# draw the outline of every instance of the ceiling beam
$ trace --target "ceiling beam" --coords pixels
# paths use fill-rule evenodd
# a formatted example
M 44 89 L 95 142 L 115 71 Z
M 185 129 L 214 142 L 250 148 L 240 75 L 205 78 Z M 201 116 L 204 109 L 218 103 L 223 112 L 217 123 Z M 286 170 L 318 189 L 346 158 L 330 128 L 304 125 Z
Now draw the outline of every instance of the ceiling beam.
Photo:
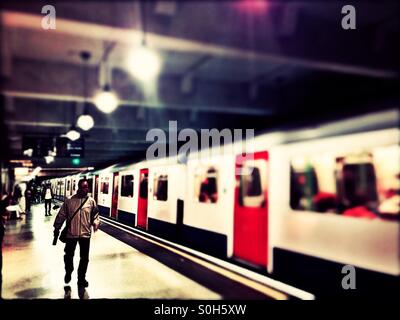
M 5 120 L 4 122 L 6 125 L 18 127 L 33 127 L 38 128 L 36 127 L 53 128 L 68 128 L 72 125 L 69 123 L 53 122 L 31 121 L 9 120 Z M 133 131 L 146 132 L 154 128 L 148 127 L 139 127 L 135 126 L 129 127 L 124 127 L 108 125 L 98 125 L 94 124 L 96 125 L 90 130 L 106 130 L 129 131 Z M 163 127 L 161 128 L 157 128 L 166 132 L 170 131 L 168 127 Z M 199 130 L 202 128 L 190 128 L 195 130 Z
M 172 50 L 180 52 L 187 52 L 199 54 L 212 55 L 218 57 L 252 60 L 260 62 L 284 64 L 313 69 L 365 76 L 383 78 L 394 78 L 399 76 L 399 72 L 391 70 L 338 63 L 329 61 L 306 59 L 277 54 L 259 53 L 253 51 L 233 48 L 196 41 L 186 40 L 147 32 L 146 37 L 148 45 L 153 48 L 163 50 Z M 142 37 L 142 31 L 108 26 L 91 23 L 74 21 L 57 17 L 57 29 L 51 32 L 77 36 L 100 40 L 113 41 L 129 45 L 138 45 Z M 3 11 L 1 14 L 1 22 L 3 26 L 11 28 L 26 28 L 28 29 L 42 31 L 41 21 L 44 16 L 10 11 Z
M 270 115 L 274 112 L 266 108 L 253 108 L 244 106 L 238 107 L 208 105 L 196 106 L 184 104 L 177 104 L 154 102 L 149 102 L 137 100 L 120 100 L 121 107 L 145 107 L 159 109 L 172 109 L 182 111 L 193 111 L 194 108 L 196 112 L 213 113 L 236 114 L 242 114 L 258 116 L 263 116 Z M 8 97 L 23 98 L 45 100 L 50 100 L 72 102 L 79 102 L 83 103 L 85 99 L 83 96 L 55 94 L 41 93 L 18 91 L 4 90 L 3 94 Z M 94 104 L 94 98 L 85 100 Z

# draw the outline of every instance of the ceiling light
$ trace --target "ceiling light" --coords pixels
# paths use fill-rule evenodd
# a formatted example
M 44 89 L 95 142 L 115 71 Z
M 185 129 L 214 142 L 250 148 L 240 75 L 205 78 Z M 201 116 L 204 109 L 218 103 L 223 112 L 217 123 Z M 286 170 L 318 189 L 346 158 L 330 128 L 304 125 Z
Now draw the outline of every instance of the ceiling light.
M 94 126 L 94 122 L 93 117 L 88 114 L 83 114 L 81 115 L 80 115 L 77 121 L 77 125 L 83 130 L 85 131 L 89 130 Z
M 101 111 L 105 113 L 110 113 L 114 111 L 118 106 L 119 101 L 117 96 L 114 92 L 110 90 L 110 88 L 107 84 L 104 88 L 104 90 L 97 94 L 94 98 L 94 102 L 97 108 Z
M 91 129 L 94 125 L 94 121 L 93 116 L 89 115 L 88 108 L 87 96 L 88 78 L 87 72 L 88 66 L 88 60 L 89 60 L 91 56 L 90 52 L 82 51 L 80 55 L 84 63 L 83 89 L 84 101 L 84 111 L 82 115 L 78 118 L 77 122 L 78 128 L 79 126 L 82 130 L 87 131 Z
M 23 154 L 29 157 L 32 157 L 33 153 L 33 149 L 31 148 L 29 149 L 24 150 Z
M 80 138 L 80 133 L 76 130 L 73 128 L 71 128 L 67 133 L 66 135 L 68 139 L 71 139 L 69 140 L 74 141 Z
M 161 60 L 158 54 L 152 50 L 142 45 L 140 48 L 134 50 L 129 56 L 128 67 L 133 76 L 137 78 L 138 80 L 146 82 L 147 81 L 152 80 L 157 77 L 160 72 L 161 68 Z
M 46 156 L 44 157 L 47 164 L 54 162 L 54 157 L 52 156 Z

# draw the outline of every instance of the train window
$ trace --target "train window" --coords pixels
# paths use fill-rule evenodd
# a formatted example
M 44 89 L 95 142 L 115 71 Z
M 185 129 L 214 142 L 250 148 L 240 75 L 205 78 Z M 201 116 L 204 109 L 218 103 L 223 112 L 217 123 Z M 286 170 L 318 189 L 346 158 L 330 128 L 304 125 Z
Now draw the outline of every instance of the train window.
M 267 181 L 267 165 L 266 161 L 262 160 L 255 160 L 258 162 L 257 166 L 251 167 L 249 166 L 245 168 L 245 171 L 242 171 L 242 175 L 240 177 L 240 197 L 239 201 L 240 205 L 248 207 L 253 207 L 260 208 L 265 206 L 265 198 L 264 194 L 266 190 Z
M 139 197 L 143 199 L 147 199 L 148 195 L 148 173 L 143 173 L 145 174 L 141 174 L 139 190 Z
M 321 155 L 292 159 L 291 164 L 290 199 L 290 205 L 295 210 L 304 210 L 325 213 L 333 213 L 345 216 L 371 218 L 379 218 L 389 220 L 399 220 L 400 214 L 400 186 L 399 182 L 400 172 L 398 160 L 400 156 L 400 146 L 387 146 L 345 155 Z
M 109 183 L 108 181 L 105 181 L 101 182 L 101 193 L 106 194 L 108 194 L 109 190 Z
M 121 196 L 124 197 L 128 197 L 132 198 L 133 196 L 133 189 L 134 179 L 133 175 L 125 175 L 123 176 L 122 177 L 121 192 Z
M 67 184 L 67 191 L 70 191 L 70 182 L 68 179 Z
M 168 197 L 168 175 L 158 175 L 154 180 L 154 192 L 153 199 L 161 201 L 167 201 Z
M 93 188 L 93 178 L 89 178 L 91 179 L 88 179 L 88 183 L 90 192 L 92 192 Z
M 195 176 L 195 198 L 198 202 L 205 203 L 216 203 L 218 200 L 218 174 L 217 170 L 213 167 L 206 167 L 202 166 L 197 168 Z

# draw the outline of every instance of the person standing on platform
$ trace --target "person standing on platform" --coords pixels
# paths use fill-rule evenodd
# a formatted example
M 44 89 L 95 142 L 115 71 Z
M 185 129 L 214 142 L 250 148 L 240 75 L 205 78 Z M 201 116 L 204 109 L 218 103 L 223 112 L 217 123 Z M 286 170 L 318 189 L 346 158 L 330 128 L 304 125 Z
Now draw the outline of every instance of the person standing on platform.
M 95 232 L 97 231 L 100 223 L 99 214 L 99 210 L 95 201 L 92 197 L 88 196 L 89 189 L 89 185 L 86 179 L 79 180 L 77 193 L 70 198 L 65 200 L 56 217 L 54 224 L 54 237 L 58 237 L 61 227 L 65 220 L 68 227 L 66 243 L 64 251 L 65 275 L 64 279 L 65 283 L 65 292 L 68 299 L 68 289 L 70 298 L 70 285 L 68 285 L 71 280 L 71 276 L 74 269 L 73 260 L 75 249 L 78 243 L 80 248 L 80 261 L 78 269 L 78 290 L 80 298 L 85 298 L 86 289 L 89 285 L 86 279 L 86 273 L 89 261 L 89 257 L 90 239 L 92 234 L 91 229 Z
M 45 204 L 45 216 L 51 216 L 51 205 L 53 197 L 53 194 L 49 183 L 43 189 L 43 193 L 42 198 L 44 198 Z
M 31 207 L 32 195 L 32 191 L 30 187 L 27 187 L 25 193 L 25 198 L 26 206 L 25 204 L 26 209 L 26 213 L 30 212 Z

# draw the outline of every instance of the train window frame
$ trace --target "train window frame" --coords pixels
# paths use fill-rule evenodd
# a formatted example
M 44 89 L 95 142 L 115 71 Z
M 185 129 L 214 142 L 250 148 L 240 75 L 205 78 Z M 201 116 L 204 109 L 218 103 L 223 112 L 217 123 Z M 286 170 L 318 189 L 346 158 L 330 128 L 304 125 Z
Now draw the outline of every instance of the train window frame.
M 219 201 L 219 168 L 214 165 L 200 165 L 195 169 L 194 182 L 194 186 L 195 190 L 194 195 L 194 200 L 196 203 L 207 204 L 217 204 Z M 211 193 L 207 189 L 211 177 L 216 180 L 212 184 L 211 189 L 216 192 Z
M 93 191 L 93 178 L 87 178 L 87 180 L 89 188 L 89 194 L 91 195 Z
M 156 174 L 154 178 L 153 185 L 153 200 L 166 202 L 167 200 L 168 202 L 168 174 Z M 166 185 L 165 189 L 166 189 L 165 193 L 163 190 L 161 194 L 159 193 L 160 187 L 160 185 L 165 185 Z M 163 184 L 159 182 L 163 182 L 163 181 L 167 182 Z
M 109 183 L 108 178 L 106 181 L 105 179 L 101 181 L 100 186 L 100 191 L 103 195 L 104 194 L 108 195 L 109 193 Z M 106 191 L 106 192 L 104 191 L 105 189 Z
M 88 180 L 89 190 L 93 190 L 93 178 L 89 178 L 88 177 L 87 182 Z
M 123 174 L 125 175 L 121 175 L 121 181 L 120 196 L 126 198 L 133 198 L 134 196 L 134 175 L 132 174 Z M 131 187 L 125 187 L 127 177 L 131 177 L 130 181 Z M 127 191 L 129 192 L 126 192 Z
M 142 173 L 144 174 L 140 174 L 139 181 L 139 198 L 145 200 L 149 199 L 148 198 L 148 185 L 149 177 L 148 173 Z M 144 187 L 142 187 L 143 183 L 145 183 L 145 179 L 147 185 Z

